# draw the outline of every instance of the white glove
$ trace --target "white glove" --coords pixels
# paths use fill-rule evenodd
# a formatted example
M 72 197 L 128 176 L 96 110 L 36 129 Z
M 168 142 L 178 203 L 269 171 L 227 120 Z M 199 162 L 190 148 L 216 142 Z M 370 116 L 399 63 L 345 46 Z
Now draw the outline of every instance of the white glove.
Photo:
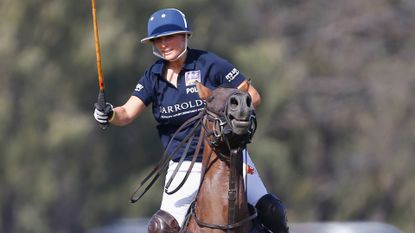
M 106 103 L 106 105 L 104 109 L 100 109 L 96 103 L 95 105 L 94 116 L 97 122 L 100 124 L 104 125 L 108 125 L 110 121 L 114 114 L 113 109 L 113 105 L 109 103 Z

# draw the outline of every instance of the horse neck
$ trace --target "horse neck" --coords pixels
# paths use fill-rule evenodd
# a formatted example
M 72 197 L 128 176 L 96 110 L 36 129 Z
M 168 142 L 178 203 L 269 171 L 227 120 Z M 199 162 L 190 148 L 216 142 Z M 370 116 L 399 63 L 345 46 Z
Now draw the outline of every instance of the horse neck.
M 201 185 L 197 199 L 196 207 L 196 211 L 201 220 L 207 222 L 211 222 L 224 224 L 228 223 L 228 202 L 229 180 L 230 170 L 229 163 L 221 159 L 210 147 L 206 142 L 203 157 L 203 161 L 202 161 L 205 171 L 204 177 Z M 244 190 L 244 185 L 242 167 L 243 160 L 242 155 L 238 154 L 236 162 L 237 169 L 236 176 L 236 185 L 237 189 L 236 208 L 236 221 L 243 219 L 249 215 L 246 197 Z M 240 233 L 245 231 L 236 231 Z

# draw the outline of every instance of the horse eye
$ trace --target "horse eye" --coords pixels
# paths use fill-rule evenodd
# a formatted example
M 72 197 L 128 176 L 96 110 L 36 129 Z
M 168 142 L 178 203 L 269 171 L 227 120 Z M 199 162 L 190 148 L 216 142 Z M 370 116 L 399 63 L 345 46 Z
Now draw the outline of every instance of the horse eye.
M 214 96 L 209 96 L 206 101 L 208 102 L 212 102 L 214 98 Z

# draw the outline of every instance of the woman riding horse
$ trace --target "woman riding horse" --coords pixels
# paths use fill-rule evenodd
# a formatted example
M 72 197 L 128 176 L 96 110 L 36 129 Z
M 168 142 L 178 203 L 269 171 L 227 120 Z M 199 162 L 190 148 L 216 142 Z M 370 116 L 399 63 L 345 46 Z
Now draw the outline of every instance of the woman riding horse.
M 236 88 L 243 86 L 247 81 L 241 72 L 227 61 L 210 52 L 188 48 L 188 40 L 192 33 L 184 14 L 176 9 L 169 8 L 160 10 L 151 15 L 148 21 L 148 35 L 140 42 L 152 45 L 154 55 L 160 58 L 153 65 L 148 68 L 138 82 L 131 96 L 125 104 L 114 108 L 108 102 L 106 108 L 102 110 L 95 108 L 94 117 L 101 124 L 123 126 L 132 123 L 151 103 L 154 117 L 158 123 L 157 127 L 162 143 L 166 147 L 174 132 L 187 120 L 195 116 L 204 109 L 204 102 L 199 97 L 195 85 L 199 82 L 212 89 L 224 85 Z M 173 232 L 181 226 L 199 187 L 202 167 L 201 162 L 201 153 L 184 185 L 174 194 L 163 194 L 160 210 L 151 218 L 149 225 L 149 232 Z M 288 232 L 285 209 L 281 201 L 274 195 L 268 193 L 253 164 L 246 150 L 246 158 L 243 164 L 251 170 L 246 177 L 248 202 L 257 208 L 259 218 L 264 225 L 273 232 Z M 180 155 L 184 153 L 188 155 L 176 174 L 177 180 L 184 176 L 190 164 L 191 157 L 196 148 L 198 137 L 193 137 L 189 147 L 179 144 L 193 127 L 189 126 L 176 135 L 168 152 L 177 151 L 177 156 L 171 159 L 166 177 L 166 182 L 178 165 Z M 255 107 L 260 104 L 260 96 L 255 88 L 251 85 L 248 91 Z

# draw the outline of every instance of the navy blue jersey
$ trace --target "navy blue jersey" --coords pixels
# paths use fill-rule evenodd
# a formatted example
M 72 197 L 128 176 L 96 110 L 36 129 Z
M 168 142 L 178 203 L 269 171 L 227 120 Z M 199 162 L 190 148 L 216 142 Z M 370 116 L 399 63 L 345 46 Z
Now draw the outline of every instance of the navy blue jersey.
M 205 103 L 199 98 L 195 82 L 200 82 L 210 89 L 214 89 L 225 84 L 228 87 L 237 87 L 246 79 L 232 64 L 210 52 L 192 49 L 188 49 L 186 61 L 183 68 L 179 74 L 176 87 L 162 77 L 166 68 L 166 61 L 162 59 L 157 60 L 145 73 L 139 80 L 133 94 L 142 100 L 146 106 L 152 103 L 152 110 L 154 117 L 158 123 L 157 127 L 163 146 L 166 147 L 172 136 L 176 131 L 185 121 L 198 114 L 204 107 Z M 194 125 L 190 125 L 174 138 L 168 153 L 171 154 L 180 142 L 188 133 Z M 187 159 L 190 159 L 196 148 L 199 133 L 196 134 L 187 153 Z M 185 146 L 182 147 L 172 160 L 177 161 L 184 151 Z

